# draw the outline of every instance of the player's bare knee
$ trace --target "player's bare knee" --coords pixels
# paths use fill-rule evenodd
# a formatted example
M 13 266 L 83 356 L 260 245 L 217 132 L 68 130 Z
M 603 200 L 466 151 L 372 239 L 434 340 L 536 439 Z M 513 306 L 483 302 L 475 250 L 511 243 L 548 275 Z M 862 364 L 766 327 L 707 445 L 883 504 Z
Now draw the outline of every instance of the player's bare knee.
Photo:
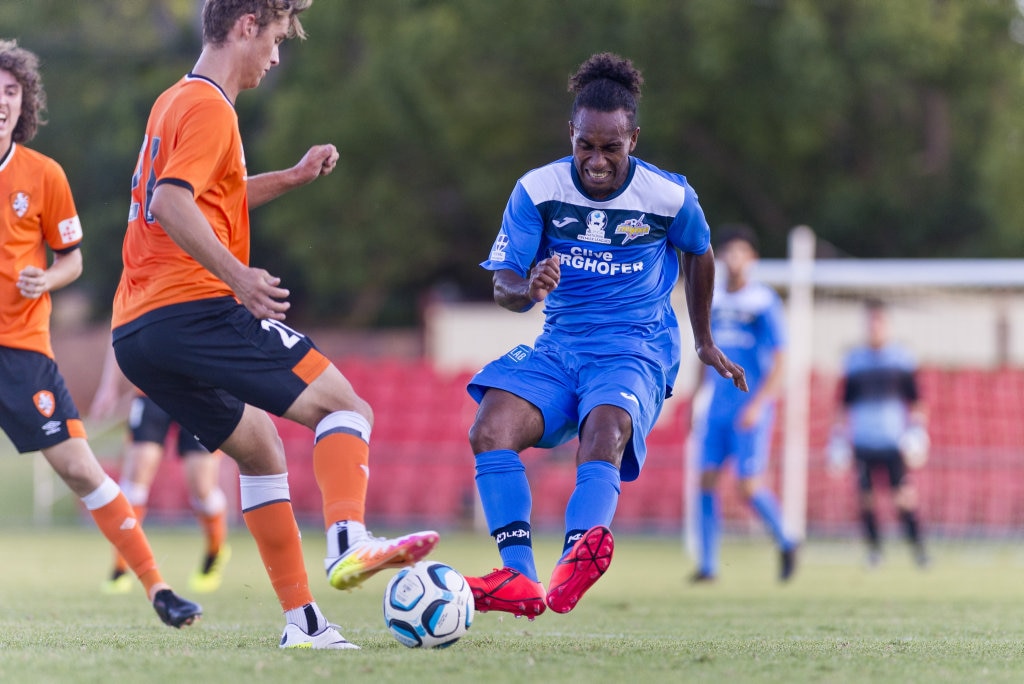
M 470 428 L 468 437 L 471 448 L 475 454 L 491 451 L 505 447 L 500 442 L 496 433 L 489 421 L 477 419 Z

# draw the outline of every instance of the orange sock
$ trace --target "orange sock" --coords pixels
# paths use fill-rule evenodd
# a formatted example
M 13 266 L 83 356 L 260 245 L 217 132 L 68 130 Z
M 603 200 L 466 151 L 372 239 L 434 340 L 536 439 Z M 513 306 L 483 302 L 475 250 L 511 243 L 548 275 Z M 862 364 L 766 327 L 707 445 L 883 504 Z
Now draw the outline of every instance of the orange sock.
M 133 509 L 124 494 L 118 490 L 117 496 L 111 502 L 89 511 L 100 530 L 113 545 L 138 577 L 149 595 L 154 585 L 164 583 L 159 571 L 151 548 Z
M 222 511 L 213 515 L 196 512 L 196 515 L 204 531 L 207 542 L 207 555 L 216 555 L 220 550 L 226 538 L 227 532 L 227 528 L 226 511 Z
M 299 530 L 294 517 L 291 502 L 278 500 L 243 512 L 243 518 L 255 541 L 272 585 L 284 611 L 300 607 L 313 601 L 308 582 L 301 545 Z
M 117 573 L 122 574 L 128 571 L 128 563 L 115 547 L 115 561 L 114 568 Z M 148 504 L 135 504 L 133 507 L 136 519 L 141 526 L 144 521 L 148 508 Z
M 313 462 L 315 477 L 322 495 L 325 530 L 335 522 L 345 520 L 364 522 L 366 494 L 369 474 L 369 447 L 366 441 L 355 435 L 339 431 L 334 431 L 319 437 L 314 445 Z

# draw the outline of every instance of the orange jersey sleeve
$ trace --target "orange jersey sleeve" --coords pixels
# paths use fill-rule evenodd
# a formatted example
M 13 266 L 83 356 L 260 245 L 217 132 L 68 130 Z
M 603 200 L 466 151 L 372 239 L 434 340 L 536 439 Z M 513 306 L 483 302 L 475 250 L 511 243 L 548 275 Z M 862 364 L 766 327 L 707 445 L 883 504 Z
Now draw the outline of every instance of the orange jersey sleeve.
M 77 248 L 83 237 L 82 230 L 66 175 L 58 163 L 45 155 L 14 143 L 6 158 L 0 161 L 0 201 L 5 202 L 0 212 L 0 346 L 36 351 L 53 358 L 49 327 L 52 306 L 49 292 L 36 299 L 23 298 L 16 285 L 21 270 L 30 265 L 46 270 L 49 264 L 47 247 L 56 252 L 65 252 Z
M 148 211 L 148 203 L 157 184 L 171 183 L 190 189 L 197 204 L 219 241 L 244 264 L 248 264 L 250 239 L 244 154 L 234 107 L 217 85 L 205 78 L 189 75 L 163 93 L 153 105 L 132 183 L 129 220 L 122 250 L 124 269 L 114 300 L 112 325 L 116 328 L 158 308 L 196 300 L 234 295 L 231 289 L 176 244 Z

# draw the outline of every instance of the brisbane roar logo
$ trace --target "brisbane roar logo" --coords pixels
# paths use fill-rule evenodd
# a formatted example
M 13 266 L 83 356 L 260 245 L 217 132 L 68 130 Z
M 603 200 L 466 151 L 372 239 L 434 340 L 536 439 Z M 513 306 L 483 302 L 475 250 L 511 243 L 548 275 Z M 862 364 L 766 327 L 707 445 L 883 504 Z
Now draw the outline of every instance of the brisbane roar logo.
M 23 217 L 29 209 L 29 195 L 23 192 L 17 192 L 10 196 L 12 209 L 19 218 Z
M 38 411 L 45 417 L 52 417 L 55 410 L 56 404 L 54 396 L 50 391 L 44 390 L 36 393 L 33 397 L 33 402 Z

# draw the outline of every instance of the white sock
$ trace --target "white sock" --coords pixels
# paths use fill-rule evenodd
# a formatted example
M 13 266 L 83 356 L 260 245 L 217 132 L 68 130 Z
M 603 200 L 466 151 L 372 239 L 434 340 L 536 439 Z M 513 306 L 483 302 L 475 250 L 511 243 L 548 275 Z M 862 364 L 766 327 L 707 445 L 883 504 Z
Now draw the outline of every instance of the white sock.
M 215 516 L 227 510 L 227 499 L 225 493 L 218 487 L 212 490 L 205 499 L 198 499 L 194 497 L 190 497 L 189 501 L 193 511 L 198 514 L 208 516 Z
M 314 635 L 326 628 L 328 623 L 315 601 L 300 607 L 285 611 L 286 621 L 297 626 L 309 635 Z
M 148 503 L 148 499 L 150 487 L 147 485 L 136 483 L 129 480 L 121 480 L 119 486 L 132 506 L 145 505 Z
M 331 558 L 339 556 L 346 552 L 351 545 L 367 537 L 366 527 L 363 523 L 351 520 L 344 520 L 333 523 L 328 530 L 326 535 L 327 543 L 327 557 Z

